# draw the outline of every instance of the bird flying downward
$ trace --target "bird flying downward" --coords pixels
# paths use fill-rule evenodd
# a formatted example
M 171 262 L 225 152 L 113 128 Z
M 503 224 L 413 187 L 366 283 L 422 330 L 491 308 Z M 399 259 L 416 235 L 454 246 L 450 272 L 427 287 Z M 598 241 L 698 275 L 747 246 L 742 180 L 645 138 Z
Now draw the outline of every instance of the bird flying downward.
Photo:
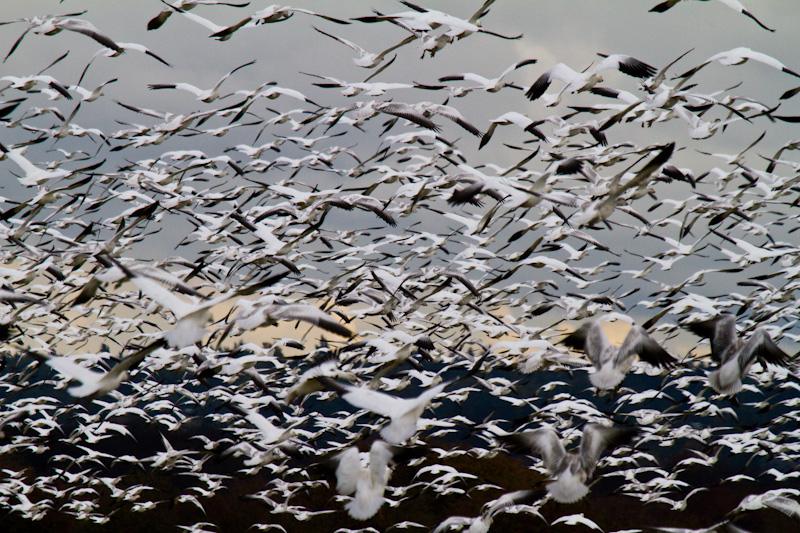
M 742 389 L 742 380 L 757 359 L 764 365 L 770 363 L 782 366 L 788 366 L 793 360 L 774 343 L 766 328 L 758 327 L 747 340 L 739 338 L 736 329 L 736 317 L 728 313 L 724 313 L 709 320 L 688 323 L 686 327 L 697 335 L 709 339 L 711 344 L 711 357 L 719 365 L 718 369 L 708 374 L 709 384 L 715 392 L 726 395 L 734 395 Z
M 353 63 L 357 66 L 364 68 L 374 68 L 381 64 L 387 55 L 396 49 L 406 44 L 409 40 L 405 40 L 379 53 L 371 53 L 360 46 L 350 41 L 332 34 L 313 27 L 316 31 L 341 43 L 355 51 L 358 57 L 352 59 Z
M 384 492 L 389 480 L 391 473 L 390 463 L 397 448 L 377 438 L 371 446 L 365 462 L 362 458 L 362 454 L 356 446 L 352 446 L 337 455 L 335 459 L 338 463 L 336 470 L 337 492 L 344 495 L 352 495 L 353 499 L 345 504 L 345 508 L 353 519 L 360 520 L 367 520 L 376 514 L 385 501 Z
M 563 343 L 572 348 L 583 350 L 595 368 L 595 372 L 590 375 L 590 381 L 597 388 L 603 390 L 613 389 L 620 384 L 631 367 L 637 355 L 643 360 L 655 366 L 670 368 L 677 364 L 677 360 L 667 352 L 653 339 L 648 335 L 645 329 L 637 325 L 632 325 L 621 346 L 614 346 L 608 340 L 599 321 L 591 321 L 584 324 L 564 339 Z
M 556 431 L 550 427 L 546 427 L 504 437 L 520 448 L 531 451 L 541 456 L 545 467 L 555 479 L 547 484 L 548 493 L 559 503 L 574 503 L 588 494 L 589 488 L 586 483 L 591 477 L 604 450 L 611 449 L 630 442 L 637 432 L 631 429 L 609 427 L 597 424 L 587 424 L 584 429 L 579 450 L 567 452 Z
M 658 148 L 658 153 L 630 179 L 622 184 L 621 179 L 627 173 L 623 172 L 618 174 L 612 179 L 609 193 L 599 199 L 581 204 L 581 211 L 577 213 L 576 222 L 578 227 L 592 227 L 598 223 L 605 221 L 616 209 L 620 198 L 627 190 L 645 186 L 653 176 L 671 157 L 675 149 L 675 143 L 671 142 Z

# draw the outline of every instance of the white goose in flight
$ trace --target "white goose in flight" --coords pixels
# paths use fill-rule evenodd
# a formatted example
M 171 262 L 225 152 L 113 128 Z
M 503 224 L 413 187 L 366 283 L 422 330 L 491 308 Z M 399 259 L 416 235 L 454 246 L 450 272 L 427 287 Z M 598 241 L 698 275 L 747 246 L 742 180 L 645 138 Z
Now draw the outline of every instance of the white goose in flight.
M 159 340 L 120 361 L 107 372 L 101 372 L 93 370 L 79 364 L 70 358 L 63 356 L 43 356 L 39 354 L 29 353 L 66 377 L 80 382 L 82 384 L 68 388 L 68 392 L 73 396 L 80 398 L 88 397 L 95 398 L 106 394 L 118 388 L 122 382 L 129 378 L 129 370 L 137 365 L 149 354 L 165 345 L 164 341 Z
M 597 388 L 603 390 L 613 389 L 620 384 L 632 366 L 637 356 L 641 359 L 655 366 L 670 368 L 678 361 L 659 345 L 655 340 L 650 337 L 645 329 L 633 323 L 621 346 L 611 345 L 599 321 L 595 320 L 585 323 L 579 328 L 564 339 L 563 343 L 572 348 L 583 350 L 595 368 L 595 372 L 590 375 L 590 381 Z
M 81 170 L 75 170 L 71 171 L 57 168 L 52 170 L 42 169 L 36 166 L 24 156 L 28 146 L 21 146 L 10 149 L 0 143 L 0 159 L 8 158 L 16 164 L 26 175 L 18 178 L 18 180 L 21 184 L 27 187 L 41 185 L 48 181 L 68 177 Z
M 392 22 L 415 34 L 425 34 L 444 26 L 449 28 L 445 36 L 451 38 L 462 38 L 476 32 L 484 33 L 505 39 L 513 40 L 520 39 L 523 35 L 513 36 L 505 36 L 482 28 L 480 18 L 487 13 L 487 5 L 495 0 L 489 0 L 467 20 L 456 17 L 443 12 L 421 7 L 405 0 L 400 0 L 401 3 L 413 10 L 389 15 L 384 15 L 377 12 L 375 16 L 358 17 L 353 19 L 361 22 L 370 23 L 385 21 Z
M 506 68 L 499 77 L 490 79 L 474 73 L 464 73 L 446 76 L 439 78 L 438 82 L 451 81 L 469 81 L 479 84 L 476 86 L 462 88 L 459 97 L 473 90 L 483 90 L 489 92 L 497 92 L 505 87 L 509 87 L 517 89 L 522 89 L 520 86 L 505 82 L 505 77 L 514 71 L 524 66 L 537 63 L 537 59 L 526 59 L 515 63 Z
M 100 32 L 101 31 L 88 21 L 72 17 L 83 15 L 85 11 L 84 12 L 58 16 L 48 15 L 41 17 L 35 17 L 0 23 L 0 25 L 16 22 L 28 21 L 29 25 L 12 46 L 3 61 L 5 62 L 13 53 L 21 43 L 24 37 L 31 31 L 36 34 L 41 34 L 49 36 L 57 34 L 64 30 L 80 33 L 88 36 L 104 46 L 119 53 L 124 51 L 114 40 Z
M 101 264 L 109 269 L 104 279 L 112 279 L 116 277 L 127 278 L 138 287 L 140 291 L 154 302 L 172 312 L 176 320 L 175 327 L 164 332 L 162 338 L 172 346 L 179 348 L 190 346 L 199 341 L 207 334 L 206 327 L 211 319 L 211 308 L 234 297 L 237 293 L 230 293 L 214 299 L 201 300 L 201 303 L 188 302 L 176 295 L 173 291 L 147 275 L 142 274 L 107 256 L 100 255 L 96 258 Z M 161 278 L 168 282 L 169 278 Z M 193 291 L 196 296 L 200 295 Z
M 775 31 L 762 23 L 737 0 L 718 0 L 724 5 L 750 18 L 763 28 L 771 32 Z M 650 9 L 650 12 L 662 13 L 670 9 L 683 0 L 667 0 L 660 3 Z M 699 0 L 703 2 L 708 0 Z
M 167 89 L 177 89 L 187 91 L 193 93 L 201 102 L 209 103 L 221 98 L 227 97 L 229 95 L 220 96 L 219 90 L 221 85 L 233 74 L 237 71 L 243 68 L 254 64 L 257 60 L 252 60 L 233 69 L 226 74 L 210 89 L 201 89 L 188 83 L 173 83 L 149 84 L 148 88 L 152 90 Z
M 334 390 L 341 394 L 343 399 L 354 406 L 390 418 L 390 423 L 381 429 L 380 434 L 383 439 L 392 444 L 399 444 L 409 439 L 416 433 L 418 422 L 422 414 L 432 400 L 443 392 L 445 388 L 459 381 L 475 375 L 481 367 L 486 358 L 491 354 L 491 350 L 487 350 L 472 366 L 464 375 L 429 387 L 416 397 L 410 398 L 401 398 L 362 386 L 358 386 L 340 382 L 325 376 L 321 376 L 316 379 L 326 387 Z
M 188 11 L 199 5 L 222 5 L 230 7 L 247 7 L 251 2 L 239 3 L 231 3 L 218 0 L 178 0 L 173 4 L 169 5 L 169 8 L 163 10 L 149 21 L 147 25 L 147 30 L 155 30 L 161 27 L 169 18 L 172 14 L 178 10 Z
M 734 395 L 742 389 L 742 380 L 757 359 L 763 363 L 770 363 L 786 367 L 793 359 L 775 344 L 766 328 L 758 327 L 747 340 L 740 338 L 736 330 L 736 317 L 728 313 L 723 313 L 709 320 L 686 323 L 688 329 L 699 336 L 710 339 L 711 357 L 720 366 L 708 374 L 709 384 L 716 393 L 727 395 Z
M 416 433 L 418 420 L 431 401 L 442 392 L 452 381 L 443 382 L 426 390 L 415 398 L 401 398 L 382 392 L 341 382 L 323 376 L 316 378 L 324 385 L 341 393 L 343 399 L 355 407 L 368 410 L 375 413 L 390 418 L 390 423 L 382 428 L 380 432 L 382 438 L 390 443 L 397 444 L 404 442 Z
M 611 449 L 629 442 L 636 434 L 635 430 L 605 426 L 597 424 L 587 424 L 584 428 L 579 449 L 568 453 L 555 429 L 544 427 L 505 437 L 520 447 L 528 449 L 541 456 L 545 467 L 555 479 L 547 484 L 547 491 L 557 503 L 574 503 L 588 494 L 589 488 L 586 483 L 591 477 L 604 450 Z
M 296 13 L 302 13 L 319 17 L 338 24 L 350 24 L 350 22 L 321 14 L 305 9 L 288 6 L 272 5 L 260 10 L 230 26 L 221 26 L 205 18 L 201 17 L 182 8 L 169 4 L 163 0 L 160 0 L 172 10 L 181 14 L 194 22 L 204 26 L 213 33 L 209 36 L 221 41 L 229 40 L 235 32 L 242 28 L 256 27 L 265 24 L 281 22 L 290 18 Z
M 396 448 L 377 438 L 372 444 L 368 454 L 362 454 L 356 446 L 349 447 L 337 455 L 335 459 L 338 463 L 336 470 L 336 488 L 338 493 L 349 496 L 354 498 L 345 504 L 345 508 L 351 517 L 357 520 L 367 520 L 376 514 L 385 501 L 384 493 L 391 474 L 390 464 Z
M 564 92 L 571 93 L 589 90 L 602 80 L 600 73 L 606 70 L 618 70 L 623 73 L 636 78 L 648 78 L 657 73 L 655 68 L 635 58 L 625 55 L 616 54 L 607 56 L 592 68 L 584 72 L 579 73 L 562 63 L 558 63 L 539 77 L 525 94 L 532 101 L 544 95 L 553 80 L 564 81 L 565 85 L 556 95 L 546 99 L 546 105 L 550 106 L 559 104 L 561 96 Z
M 693 75 L 706 66 L 716 61 L 725 66 L 741 65 L 750 60 L 761 63 L 795 77 L 800 77 L 800 73 L 795 72 L 787 67 L 781 62 L 775 58 L 766 54 L 744 47 L 738 47 L 733 49 L 715 54 L 696 67 L 677 77 L 682 78 L 687 78 Z
M 353 58 L 352 61 L 356 66 L 369 69 L 374 68 L 381 64 L 389 53 L 403 46 L 414 39 L 414 35 L 379 53 L 373 53 L 368 51 L 355 43 L 343 38 L 326 32 L 312 26 L 316 31 L 341 43 L 355 51 L 358 56 Z

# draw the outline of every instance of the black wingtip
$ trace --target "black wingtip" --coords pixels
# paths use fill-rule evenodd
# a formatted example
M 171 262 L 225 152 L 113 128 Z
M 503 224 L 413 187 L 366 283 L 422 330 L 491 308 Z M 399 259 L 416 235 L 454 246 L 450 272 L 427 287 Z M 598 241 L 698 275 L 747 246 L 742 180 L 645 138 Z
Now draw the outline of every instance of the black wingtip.
M 485 361 L 492 352 L 492 349 L 487 349 L 483 355 L 475 362 L 467 373 L 462 377 L 465 378 L 472 377 L 480 371 Z
M 587 330 L 586 326 L 582 326 L 571 333 L 561 340 L 561 344 L 563 344 L 570 348 L 583 351 L 585 350 L 585 346 L 587 334 Z
M 533 83 L 533 84 L 525 94 L 525 95 L 529 100 L 533 101 L 537 99 L 543 95 L 549 85 L 549 79 L 547 75 L 548 74 L 544 74 Z

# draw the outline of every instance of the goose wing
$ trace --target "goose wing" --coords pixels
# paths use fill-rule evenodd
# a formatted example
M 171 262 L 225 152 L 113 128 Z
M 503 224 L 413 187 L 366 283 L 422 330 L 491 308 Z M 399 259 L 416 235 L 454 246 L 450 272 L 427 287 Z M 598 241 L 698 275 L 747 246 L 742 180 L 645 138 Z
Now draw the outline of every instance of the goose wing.
M 711 344 L 711 356 L 714 361 L 718 363 L 724 362 L 724 356 L 727 351 L 738 342 L 738 336 L 735 327 L 735 318 L 732 314 L 725 313 L 708 320 L 694 322 L 687 324 L 687 328 L 698 336 L 709 339 Z
M 586 355 L 595 366 L 599 367 L 602 363 L 601 359 L 603 354 L 610 345 L 600 324 L 596 321 L 591 321 L 584 324 L 579 328 L 568 336 L 561 342 L 572 348 L 584 351 Z
M 786 367 L 790 360 L 790 356 L 781 350 L 774 342 L 766 329 L 762 327 L 757 329 L 744 345 L 738 357 L 740 368 L 747 368 L 756 358 L 763 363 L 769 363 Z
M 653 339 L 650 337 L 645 329 L 637 325 L 633 325 L 620 348 L 617 358 L 617 363 L 620 364 L 624 360 L 638 355 L 643 360 L 652 365 L 662 367 L 668 368 L 676 365 L 678 361 L 663 348 Z
M 622 428 L 608 427 L 597 424 L 588 424 L 584 430 L 581 442 L 579 453 L 581 464 L 587 475 L 587 478 L 591 476 L 602 454 L 605 449 L 612 449 L 623 444 L 629 443 L 636 434 L 635 430 Z
M 562 466 L 567 454 L 565 449 L 556 431 L 549 427 L 545 427 L 534 430 L 527 431 L 516 435 L 511 436 L 510 440 L 515 443 L 520 447 L 532 451 L 542 458 L 545 468 L 554 476 L 558 474 Z

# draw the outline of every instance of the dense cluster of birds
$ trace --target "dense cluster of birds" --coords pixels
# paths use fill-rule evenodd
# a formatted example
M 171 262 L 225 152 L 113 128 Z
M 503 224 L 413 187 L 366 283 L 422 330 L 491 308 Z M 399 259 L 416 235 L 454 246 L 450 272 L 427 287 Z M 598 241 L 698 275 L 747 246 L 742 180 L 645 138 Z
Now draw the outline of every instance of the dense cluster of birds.
M 40 36 L 80 33 L 72 49 L 0 77 L 0 167 L 4 175 L 0 203 L 0 333 L 2 340 L 0 383 L 0 524 L 35 524 L 65 516 L 82 527 L 113 525 L 131 512 L 142 518 L 172 511 L 185 531 L 298 530 L 311 524 L 328 531 L 504 531 L 573 528 L 675 531 L 748 531 L 762 523 L 796 524 L 800 520 L 797 340 L 800 247 L 797 242 L 800 164 L 792 159 L 798 140 L 764 152 L 764 130 L 800 121 L 778 108 L 797 94 L 797 66 L 742 46 L 696 61 L 683 49 L 665 66 L 624 54 L 599 55 L 590 67 L 526 58 L 488 73 L 448 72 L 439 58 L 468 39 L 522 43 L 527 38 L 492 26 L 488 0 L 466 19 L 401 0 L 401 11 L 347 17 L 295 7 L 199 0 L 158 4 L 144 32 L 210 32 L 206 72 L 218 82 L 200 87 L 172 74 L 170 51 L 120 41 L 91 22 L 91 12 L 36 16 L 1 23 L 9 62 Z M 266 37 L 278 21 L 336 51 L 365 81 L 353 82 L 286 64 L 307 82 L 301 87 L 269 81 L 246 87 L 265 59 L 231 64 L 225 47 L 248 32 Z M 774 68 L 787 86 L 763 102 L 702 75 L 744 63 L 743 77 Z M 130 60 L 137 52 L 152 69 L 125 76 L 164 106 L 125 100 L 119 78 L 102 81 L 103 66 Z M 385 49 L 375 54 L 350 40 L 358 25 L 384 26 Z M 488 122 L 475 119 L 475 103 L 502 99 L 509 110 Z M 414 81 L 384 83 L 404 59 L 421 64 Z M 78 125 L 102 122 L 93 109 L 104 102 L 114 113 L 116 130 Z M 737 153 L 709 153 L 702 139 L 731 137 Z M 247 506 L 235 525 L 215 505 Z M 75 82 L 47 74 L 72 61 Z M 770 30 L 737 1 L 721 2 Z M 643 511 L 607 515 L 628 501 Z M 662 13 L 679 2 L 667 1 L 651 9 Z M 423 80 L 428 64 L 440 73 Z

